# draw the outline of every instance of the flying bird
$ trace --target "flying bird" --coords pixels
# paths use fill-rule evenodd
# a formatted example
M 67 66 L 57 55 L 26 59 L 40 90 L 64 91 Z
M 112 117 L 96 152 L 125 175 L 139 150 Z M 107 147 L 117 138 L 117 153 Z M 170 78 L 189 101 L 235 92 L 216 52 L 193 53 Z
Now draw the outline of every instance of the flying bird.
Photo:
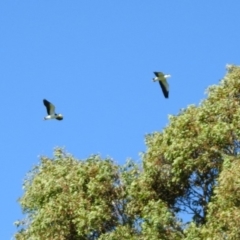
M 51 103 L 45 99 L 44 98 L 43 102 L 47 110 L 47 114 L 49 114 L 45 117 L 44 118 L 45 120 L 54 119 L 61 120 L 63 119 L 63 115 L 61 114 L 56 114 L 55 111 L 55 106 Z
M 168 98 L 169 94 L 169 86 L 167 82 L 167 78 L 171 77 L 172 76 L 168 74 L 164 74 L 161 72 L 155 72 L 153 73 L 157 76 L 154 78 L 153 79 L 154 83 L 156 81 L 158 81 L 160 85 L 162 90 L 165 97 L 166 98 Z

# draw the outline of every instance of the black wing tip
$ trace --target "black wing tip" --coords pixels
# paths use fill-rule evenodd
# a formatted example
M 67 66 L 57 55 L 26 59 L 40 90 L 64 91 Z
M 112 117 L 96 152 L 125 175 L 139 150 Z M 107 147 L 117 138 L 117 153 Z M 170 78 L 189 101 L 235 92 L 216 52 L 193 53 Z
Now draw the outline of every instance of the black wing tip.
M 154 73 L 158 78 L 159 75 L 163 75 L 163 72 L 161 72 L 157 71 L 159 72 L 154 72 Z
M 163 94 L 166 99 L 170 98 L 169 97 L 169 92 L 165 90 L 163 90 Z
M 159 81 L 160 86 L 162 90 L 164 97 L 167 98 L 169 97 L 169 91 L 167 91 L 167 90 L 164 85 L 163 85 L 161 81 Z
M 44 99 L 43 100 L 44 105 L 51 103 L 48 101 L 49 100 Z

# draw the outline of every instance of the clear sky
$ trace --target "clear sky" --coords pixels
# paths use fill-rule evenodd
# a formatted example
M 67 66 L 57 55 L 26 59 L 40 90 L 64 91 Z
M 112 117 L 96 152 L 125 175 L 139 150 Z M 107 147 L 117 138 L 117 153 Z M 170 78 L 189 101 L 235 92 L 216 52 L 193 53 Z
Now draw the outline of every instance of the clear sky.
M 0 180 L 1 187 L 0 210 L 1 239 L 10 239 L 16 231 L 13 222 L 22 218 L 20 205 L 16 201 L 22 194 L 22 184 L 26 173 L 39 163 L 39 155 L 46 155 L 52 157 L 53 149 L 57 146 L 63 147 L 77 158 L 84 159 L 93 154 L 99 154 L 103 157 L 109 156 L 122 165 L 129 156 L 136 161 L 140 161 L 139 153 L 145 151 L 144 136 L 148 133 L 162 130 L 168 123 L 168 114 L 177 114 L 181 108 L 185 108 L 190 104 L 197 104 L 207 96 L 203 94 L 209 85 L 217 84 L 226 72 L 225 64 L 240 64 L 240 0 L 220 1 L 194 1 L 190 0 L 180 1 L 161 1 L 157 0 L 141 1 L 133 0 L 129 1 L 85 1 L 73 0 L 69 1 L 49 0 L 36 1 L 24 0 L 0 0 L 0 66 L 1 116 L 0 121 L 1 157 Z M 173 76 L 169 79 L 170 89 L 170 99 L 164 98 L 158 83 L 152 83 L 153 71 L 162 71 Z M 56 111 L 64 115 L 64 121 L 43 121 L 46 111 L 42 101 L 44 97 L 55 104 Z

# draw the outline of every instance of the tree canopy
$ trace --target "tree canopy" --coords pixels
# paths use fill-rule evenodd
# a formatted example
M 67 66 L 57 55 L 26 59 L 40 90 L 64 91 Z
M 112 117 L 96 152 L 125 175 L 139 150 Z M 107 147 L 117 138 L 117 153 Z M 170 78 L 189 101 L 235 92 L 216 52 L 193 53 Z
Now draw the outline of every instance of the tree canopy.
M 119 166 L 111 158 L 103 159 L 96 154 L 85 160 L 79 160 L 59 148 L 55 149 L 54 158 L 41 157 L 41 163 L 33 168 L 26 177 L 24 184 L 24 194 L 19 200 L 26 218 L 15 222 L 19 229 L 16 235 L 16 240 L 43 239 L 61 240 L 128 239 L 132 240 L 177 239 L 240 239 L 240 170 L 239 154 L 240 136 L 240 68 L 232 65 L 227 67 L 227 74 L 218 84 L 208 88 L 208 97 L 197 106 L 191 105 L 181 110 L 178 115 L 169 117 L 169 125 L 161 132 L 157 132 L 147 135 L 145 139 L 147 150 L 142 156 L 142 164 L 138 165 L 130 160 L 123 166 Z M 179 219 L 179 213 L 186 213 L 192 215 L 192 220 L 186 224 Z

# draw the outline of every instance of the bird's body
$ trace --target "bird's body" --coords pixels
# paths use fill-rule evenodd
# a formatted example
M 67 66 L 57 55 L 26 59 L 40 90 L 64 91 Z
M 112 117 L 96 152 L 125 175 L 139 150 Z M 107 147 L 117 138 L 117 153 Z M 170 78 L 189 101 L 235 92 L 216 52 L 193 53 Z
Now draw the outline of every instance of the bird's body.
M 51 103 L 45 99 L 44 98 L 43 102 L 47 110 L 47 114 L 49 114 L 45 117 L 43 118 L 46 120 L 54 119 L 58 120 L 62 120 L 63 118 L 62 114 L 56 114 L 55 111 L 55 106 Z
M 155 72 L 153 73 L 157 76 L 154 78 L 153 79 L 154 83 L 156 81 L 158 81 L 160 85 L 162 90 L 165 97 L 166 98 L 168 98 L 169 94 L 169 86 L 167 82 L 167 78 L 171 77 L 172 76 L 168 74 L 164 74 L 161 72 Z

